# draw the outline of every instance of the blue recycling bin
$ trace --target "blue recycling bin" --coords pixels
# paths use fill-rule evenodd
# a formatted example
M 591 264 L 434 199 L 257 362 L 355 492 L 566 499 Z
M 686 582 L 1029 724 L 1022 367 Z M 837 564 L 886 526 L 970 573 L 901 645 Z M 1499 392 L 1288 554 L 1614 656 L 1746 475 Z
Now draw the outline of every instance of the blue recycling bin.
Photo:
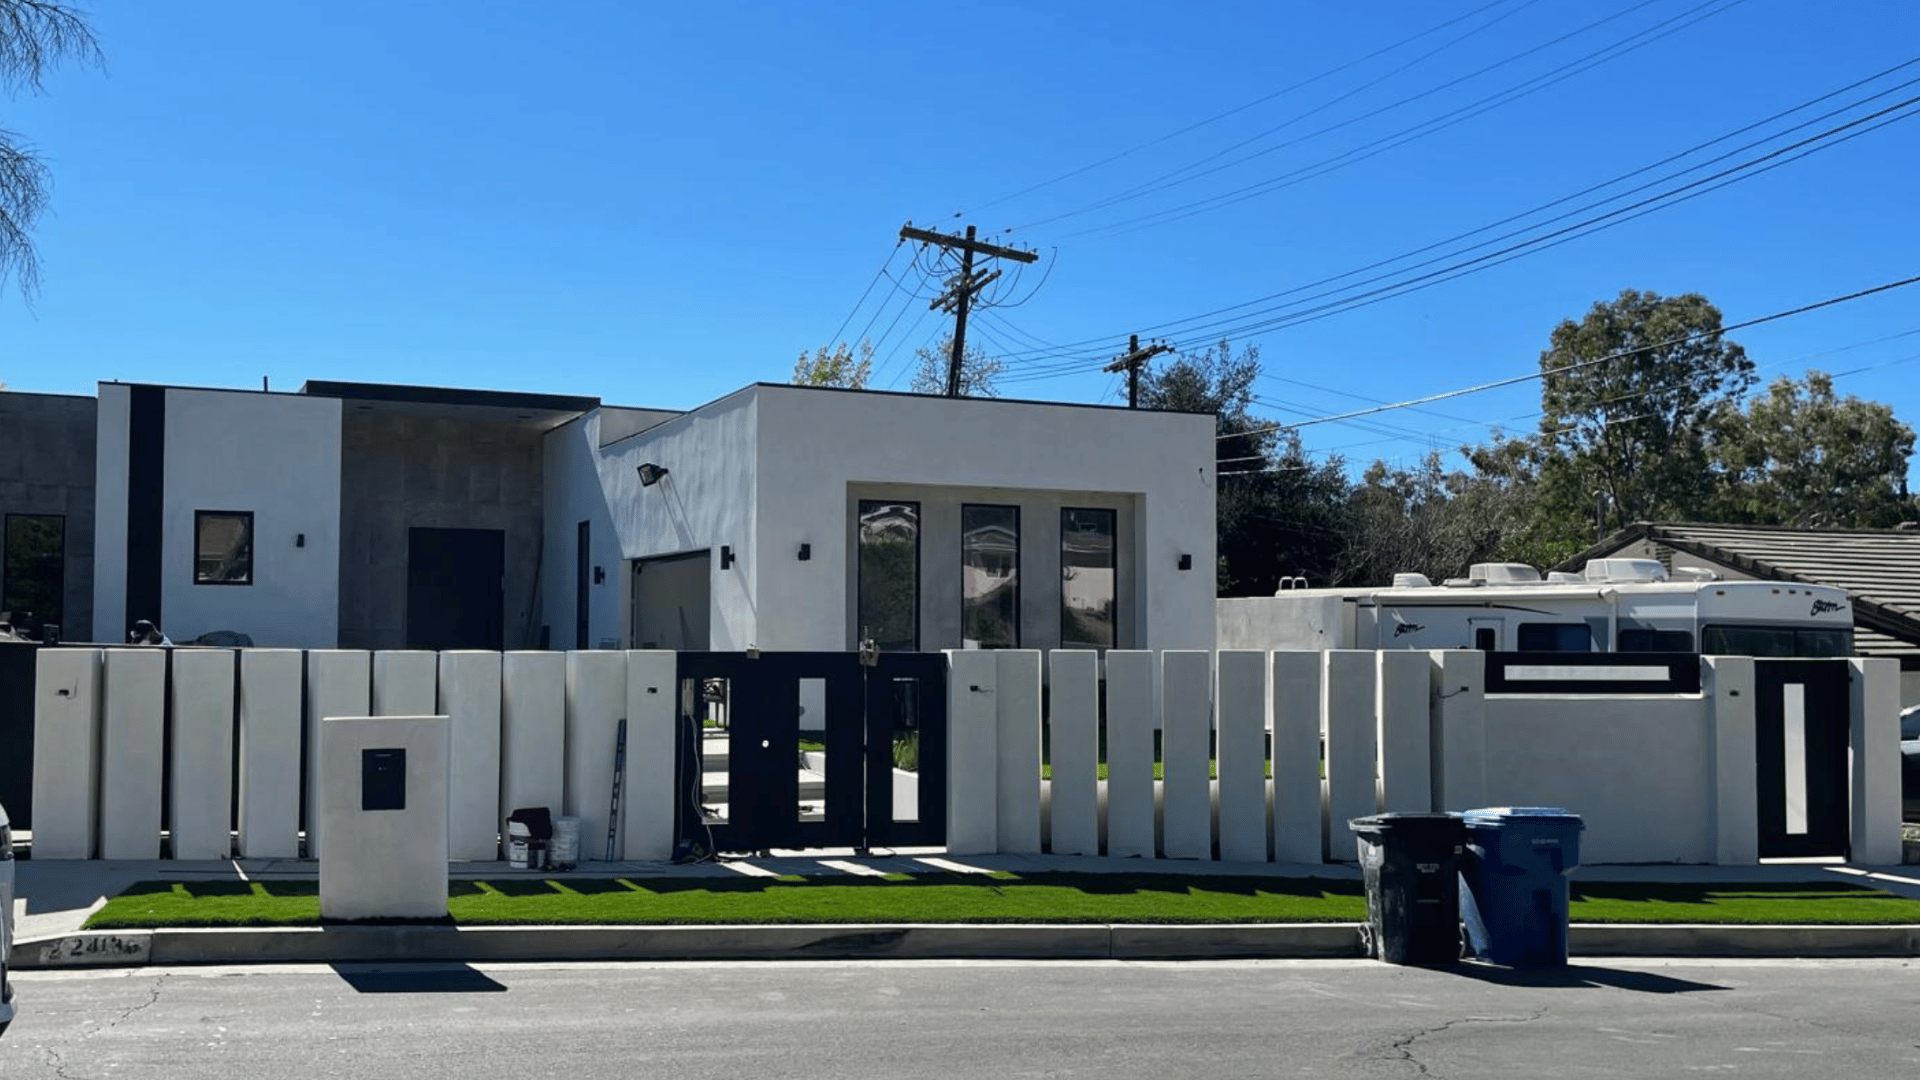
M 1504 807 L 1469 810 L 1462 815 L 1467 845 L 1461 864 L 1459 901 L 1468 957 L 1511 968 L 1562 968 L 1567 962 L 1569 887 L 1566 875 L 1579 865 L 1579 839 L 1585 825 L 1579 816 L 1565 809 L 1545 807 Z

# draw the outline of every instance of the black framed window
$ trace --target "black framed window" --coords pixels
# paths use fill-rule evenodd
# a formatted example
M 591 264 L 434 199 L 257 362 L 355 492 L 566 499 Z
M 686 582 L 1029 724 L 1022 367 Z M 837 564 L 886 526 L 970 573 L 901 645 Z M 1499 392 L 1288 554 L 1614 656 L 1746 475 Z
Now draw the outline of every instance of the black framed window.
M 1117 579 L 1116 538 L 1116 512 L 1111 509 L 1085 508 L 1063 508 L 1061 512 L 1061 548 L 1062 590 L 1061 641 L 1063 648 L 1111 648 L 1116 646 Z
M 219 511 L 201 510 L 195 512 L 195 549 L 194 584 L 221 585 L 249 585 L 253 583 L 254 514 L 248 511 Z
M 16 629 L 27 628 L 29 619 L 34 626 L 63 623 L 64 569 L 64 515 L 9 514 L 5 516 L 4 542 L 4 564 L 0 568 L 0 611 L 11 612 Z
M 1019 610 L 1020 522 L 1018 506 L 963 504 L 961 509 L 962 593 L 963 646 L 970 648 L 1018 648 L 1020 639 Z
M 1577 652 L 1592 652 L 1592 637 L 1590 628 L 1586 623 L 1566 624 L 1521 623 L 1518 628 L 1518 651 Z
M 1663 630 L 1647 628 L 1620 628 L 1618 635 L 1618 652 L 1662 652 L 1693 653 L 1693 634 L 1688 630 Z
M 858 504 L 857 638 L 871 638 L 881 651 L 917 651 L 919 615 L 920 509 L 919 502 L 862 499 Z

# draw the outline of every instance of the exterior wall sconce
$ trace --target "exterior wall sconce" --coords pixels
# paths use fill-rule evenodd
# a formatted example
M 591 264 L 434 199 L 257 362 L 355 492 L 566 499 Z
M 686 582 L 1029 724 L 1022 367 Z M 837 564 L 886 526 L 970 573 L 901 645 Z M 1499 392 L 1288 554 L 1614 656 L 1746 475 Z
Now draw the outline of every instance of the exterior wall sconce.
M 1192 566 L 1192 556 L 1189 554 L 1180 554 L 1178 561 L 1178 570 L 1185 571 L 1191 570 Z
M 296 548 L 304 548 L 306 539 L 304 533 L 297 533 L 295 544 Z
M 811 548 L 810 543 L 801 543 L 798 548 L 797 557 L 798 561 L 809 561 L 811 557 Z
M 596 565 L 593 569 L 593 583 L 597 585 L 603 583 L 605 579 L 605 572 L 603 567 Z
M 668 475 L 669 471 L 666 467 L 650 462 L 640 464 L 637 468 L 638 475 L 643 487 L 653 486 Z
M 730 546 L 723 545 L 721 548 L 720 565 L 723 570 L 731 568 L 735 560 L 734 555 Z

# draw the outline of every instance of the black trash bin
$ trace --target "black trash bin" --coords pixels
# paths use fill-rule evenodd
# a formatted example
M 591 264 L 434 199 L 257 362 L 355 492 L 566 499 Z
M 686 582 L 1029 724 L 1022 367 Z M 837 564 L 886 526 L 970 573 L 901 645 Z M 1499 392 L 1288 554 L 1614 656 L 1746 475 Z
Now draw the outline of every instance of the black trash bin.
M 1387 963 L 1420 965 L 1454 963 L 1460 959 L 1459 899 L 1457 875 L 1467 832 L 1458 816 L 1445 813 L 1388 813 L 1352 819 L 1348 824 L 1358 838 L 1368 904 L 1367 953 Z

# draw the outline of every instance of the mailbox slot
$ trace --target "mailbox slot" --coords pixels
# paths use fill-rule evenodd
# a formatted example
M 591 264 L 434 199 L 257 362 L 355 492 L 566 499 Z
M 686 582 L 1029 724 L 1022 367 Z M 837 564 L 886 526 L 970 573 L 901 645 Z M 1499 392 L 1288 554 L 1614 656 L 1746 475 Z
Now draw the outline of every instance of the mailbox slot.
M 398 811 L 406 809 L 406 750 L 402 748 L 362 749 L 362 776 L 361 811 Z

